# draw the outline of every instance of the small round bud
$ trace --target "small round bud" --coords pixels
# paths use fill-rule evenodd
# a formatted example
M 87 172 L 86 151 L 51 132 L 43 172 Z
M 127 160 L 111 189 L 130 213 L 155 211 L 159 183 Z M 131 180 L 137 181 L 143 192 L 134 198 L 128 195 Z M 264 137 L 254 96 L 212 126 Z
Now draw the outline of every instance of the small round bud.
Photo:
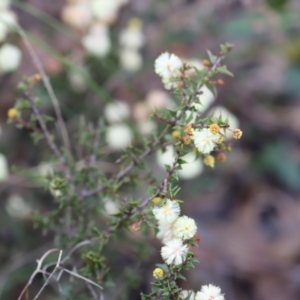
M 41 79 L 42 79 L 40 74 L 35 74 L 35 76 L 34 74 L 32 78 L 35 84 L 36 83 L 37 83 L 41 81 Z
M 191 124 L 186 124 L 184 128 L 185 134 L 186 132 L 189 136 L 193 136 L 194 134 L 194 130 Z
M 218 83 L 216 84 L 220 86 L 224 85 L 224 81 L 222 79 L 218 79 L 216 83 Z
M 217 160 L 220 162 L 225 162 L 227 158 L 226 154 L 223 152 L 219 152 L 217 155 Z
M 164 271 L 160 268 L 156 268 L 153 272 L 153 276 L 157 279 L 159 279 L 163 278 L 164 275 Z
M 209 127 L 210 132 L 214 134 L 217 134 L 219 132 L 220 128 L 218 124 L 214 123 L 215 124 L 211 124 Z
M 15 119 L 17 116 L 18 118 L 19 112 L 16 108 L 10 108 L 8 111 L 8 118 L 13 119 Z
M 196 244 L 197 243 L 199 245 L 201 241 L 201 239 L 199 235 L 197 234 L 195 234 L 193 238 Z
M 204 160 L 204 164 L 208 166 L 213 168 L 215 163 L 215 158 L 211 155 L 207 156 Z
M 243 133 L 240 129 L 236 129 L 234 130 L 233 131 L 233 138 L 236 139 L 240 139 Z
M 181 135 L 180 131 L 176 130 L 172 132 L 172 137 L 174 140 L 178 140 L 181 136 Z
M 134 231 L 139 231 L 140 229 L 140 222 L 134 222 L 136 223 L 131 224 L 130 228 Z
M 152 203 L 155 205 L 156 205 L 160 204 L 161 200 L 161 198 L 159 197 L 155 197 L 152 199 Z
M 206 59 L 202 61 L 203 66 L 206 67 L 210 67 L 211 64 L 209 60 Z
M 191 142 L 192 141 L 191 136 L 187 135 L 188 136 L 184 136 L 182 139 L 182 141 L 185 145 L 189 145 Z

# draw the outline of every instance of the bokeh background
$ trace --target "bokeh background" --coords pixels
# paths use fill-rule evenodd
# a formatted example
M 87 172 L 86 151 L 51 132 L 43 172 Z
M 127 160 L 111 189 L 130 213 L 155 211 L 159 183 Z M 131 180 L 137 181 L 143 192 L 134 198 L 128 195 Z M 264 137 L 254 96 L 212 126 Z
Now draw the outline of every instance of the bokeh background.
M 187 274 L 188 280 L 182 283 L 183 287 L 198 290 L 201 284 L 215 283 L 221 287 L 228 300 L 300 300 L 300 59 L 300 2 L 296 0 L 179 0 L 123 1 L 115 13 L 99 12 L 92 19 L 85 9 L 90 6 L 90 1 L 81 1 L 81 7 L 74 8 L 80 1 L 58 1 L 29 0 L 12 2 L 8 9 L 15 14 L 21 27 L 27 32 L 32 45 L 53 85 L 70 132 L 74 134 L 83 114 L 87 120 L 95 120 L 102 115 L 107 101 L 117 100 L 130 106 L 129 119 L 136 124 L 144 124 L 143 104 L 148 101 L 168 101 L 164 88 L 153 68 L 154 59 L 164 51 L 172 52 L 184 59 L 201 61 L 206 58 L 206 49 L 217 52 L 220 43 L 229 42 L 236 46 L 226 59 L 226 63 L 235 76 L 224 78 L 225 84 L 218 88 L 217 98 L 209 105 L 226 107 L 239 121 L 239 126 L 243 133 L 242 139 L 232 144 L 233 150 L 224 163 L 217 163 L 214 169 L 206 167 L 193 178 L 182 178 L 180 197 L 185 200 L 184 213 L 196 219 L 201 242 L 195 251 L 200 262 L 195 269 Z M 7 72 L 3 66 L 0 77 L 0 118 L 1 130 L 0 143 L 2 179 L 0 185 L 0 299 L 16 299 L 36 266 L 34 261 L 53 245 L 53 235 L 34 230 L 30 215 L 33 210 L 47 211 L 51 208 L 53 196 L 36 181 L 27 177 L 22 170 L 31 169 L 42 173 L 49 158 L 49 152 L 43 143 L 35 147 L 30 139 L 29 130 L 19 130 L 7 122 L 7 112 L 19 95 L 15 87 L 22 77 L 35 74 L 37 70 L 22 40 L 16 31 L 12 30 L 1 41 L 2 46 L 8 43 L 19 48 L 23 56 L 15 71 Z M 139 290 L 147 291 L 154 264 L 160 260 L 158 253 L 160 245 L 158 241 L 153 243 L 154 253 L 143 266 L 137 264 L 135 268 L 142 268 L 145 275 L 133 284 L 128 294 L 116 294 L 109 299 L 139 299 Z M 38 91 L 45 112 L 54 116 L 53 106 L 42 85 Z M 119 38 L 123 29 L 136 28 L 139 33 L 128 43 Z M 45 290 L 42 299 L 60 299 L 50 288 Z M 39 275 L 31 289 L 37 291 L 43 282 Z M 155 157 L 151 161 L 155 173 L 162 174 Z M 125 259 L 119 261 L 120 267 L 131 259 L 124 254 Z M 101 26 L 95 26 L 95 19 L 101 19 Z M 149 130 L 153 124 L 148 124 L 144 130 Z

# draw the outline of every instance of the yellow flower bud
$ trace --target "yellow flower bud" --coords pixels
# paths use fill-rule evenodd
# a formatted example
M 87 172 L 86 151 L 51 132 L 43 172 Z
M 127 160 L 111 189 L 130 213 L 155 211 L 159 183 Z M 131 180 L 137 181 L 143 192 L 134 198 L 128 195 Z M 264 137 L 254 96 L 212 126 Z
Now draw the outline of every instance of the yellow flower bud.
M 189 136 L 193 136 L 194 134 L 194 130 L 191 124 L 186 124 L 184 130 Z
M 236 139 L 240 139 L 243 133 L 240 129 L 236 129 L 234 130 L 233 131 L 233 138 Z
M 182 139 L 182 141 L 185 145 L 189 145 L 190 144 L 192 140 L 190 136 L 188 134 L 186 137 L 185 135 Z
M 175 140 L 179 139 L 181 136 L 180 131 L 175 130 L 175 131 L 172 132 L 172 138 Z
M 8 116 L 10 119 L 14 119 L 14 118 L 18 117 L 19 113 L 19 111 L 15 108 L 10 108 L 8 111 Z
M 218 124 L 214 123 L 215 124 L 211 124 L 209 127 L 210 132 L 214 134 L 217 134 L 219 132 L 220 128 Z
M 207 156 L 204 160 L 204 164 L 208 166 L 213 168 L 215 163 L 215 158 L 211 155 Z
M 159 197 L 155 197 L 152 199 L 152 203 L 156 205 L 160 204 L 161 200 L 161 198 Z
M 215 142 L 218 144 L 222 144 L 224 139 L 222 135 L 219 135 L 219 139 Z
M 128 27 L 135 29 L 141 29 L 143 25 L 142 20 L 138 18 L 131 18 L 128 23 Z
M 163 278 L 164 275 L 164 271 L 160 268 L 156 268 L 153 272 L 153 276 L 157 279 L 159 279 Z

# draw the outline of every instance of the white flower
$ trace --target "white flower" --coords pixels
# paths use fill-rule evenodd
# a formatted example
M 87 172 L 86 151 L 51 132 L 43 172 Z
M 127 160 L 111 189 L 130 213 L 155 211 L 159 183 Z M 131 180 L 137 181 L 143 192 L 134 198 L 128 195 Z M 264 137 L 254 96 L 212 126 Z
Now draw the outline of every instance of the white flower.
M 7 180 L 7 178 L 9 174 L 7 161 L 6 157 L 2 154 L 0 152 L 0 181 L 4 181 L 6 178 Z
M 86 91 L 87 85 L 85 79 L 82 75 L 81 73 L 72 71 L 68 73 L 68 80 L 72 88 L 75 92 L 83 92 L 85 89 Z
M 0 49 L 0 72 L 2 73 L 9 72 L 13 71 L 17 69 L 20 63 L 22 54 L 20 50 L 16 46 L 9 44 L 4 44 Z
M 124 47 L 129 48 L 138 49 L 142 47 L 144 43 L 144 36 L 142 31 L 141 28 L 139 28 L 135 26 L 129 26 L 121 31 L 120 33 L 119 40 L 120 45 Z
M 162 240 L 163 243 L 165 243 L 175 238 L 173 230 L 174 221 L 173 223 L 165 223 L 159 222 L 158 225 L 158 229 L 157 238 L 161 240 Z
M 87 3 L 77 3 L 75 4 L 70 4 L 66 6 L 63 8 L 61 16 L 63 21 L 69 25 L 77 29 L 84 29 L 89 26 L 92 20 L 92 13 Z
M 3 10 L 8 9 L 10 5 L 10 0 L 1 0 L 0 3 L 0 11 Z
M 221 289 L 218 287 L 211 284 L 208 285 L 205 285 L 201 287 L 201 291 L 198 292 L 197 291 L 195 300 L 225 300 L 224 296 L 225 295 L 221 294 Z
M 120 53 L 120 61 L 122 68 L 130 72 L 134 72 L 139 70 L 142 66 L 143 60 L 141 55 L 137 50 L 129 48 L 125 48 L 127 49 L 123 49 Z
M 170 109 L 174 109 L 175 105 L 173 101 L 170 99 L 169 94 L 164 91 L 155 89 L 153 90 L 151 90 L 147 95 L 146 99 L 146 103 L 148 104 L 152 111 L 156 110 L 160 110 L 164 108 Z
M 17 26 L 17 17 L 15 13 L 13 11 L 9 10 L 2 10 L 4 11 L 0 11 L 0 23 L 4 24 L 10 31 L 11 27 Z
M 175 157 L 174 154 L 174 150 L 172 145 L 170 145 L 166 147 L 164 152 L 161 150 L 157 151 L 156 154 L 156 159 L 158 164 L 161 168 L 165 169 L 165 165 L 171 165 L 174 161 Z
M 168 90 L 177 88 L 179 86 L 179 82 L 175 79 L 177 78 L 171 77 L 163 77 L 162 80 L 163 83 L 165 88 L 166 89 Z
M 200 90 L 200 94 L 201 93 L 198 97 L 200 101 L 200 105 L 199 103 L 193 103 L 193 105 L 196 109 L 197 110 L 201 112 L 205 111 L 215 100 L 215 96 L 212 92 L 207 86 L 203 86 Z
M 162 247 L 161 251 L 161 255 L 166 264 L 171 264 L 178 265 L 182 264 L 185 260 L 188 252 L 188 246 L 183 244 L 183 242 L 179 239 L 174 239 L 169 241 Z
M 91 8 L 92 12 L 96 18 L 97 18 L 101 21 L 108 23 L 110 23 L 114 22 L 117 17 L 117 14 L 120 7 L 123 3 L 121 1 L 115 0 L 91 0 Z
M 106 117 L 107 121 L 111 123 L 115 123 L 123 121 L 128 118 L 129 118 L 130 114 L 130 109 L 127 103 L 119 101 L 114 101 L 116 102 L 109 103 L 105 106 L 104 111 L 104 116 Z
M 120 208 L 119 207 L 119 206 L 115 201 L 111 201 L 113 200 L 107 198 L 106 200 L 105 198 L 104 206 L 105 210 L 108 215 L 113 215 L 118 213 Z
M 82 38 L 82 43 L 84 47 L 90 54 L 95 56 L 98 57 L 102 57 L 108 54 L 109 50 L 110 52 L 111 44 L 107 26 L 103 24 L 97 24 L 90 28 L 89 34 Z
M 180 296 L 182 300 L 188 299 L 191 300 L 195 300 L 195 295 L 194 291 L 190 290 L 183 290 L 180 292 Z M 189 299 L 188 297 L 189 295 Z
M 153 209 L 153 213 L 156 219 L 162 223 L 170 223 L 175 221 L 179 215 L 180 213 L 180 208 L 179 204 L 175 201 L 172 201 L 168 199 L 166 202 L 166 204 L 161 207 L 154 207 Z
M 115 124 L 110 126 L 109 126 L 106 133 L 106 141 L 108 145 L 109 146 L 113 149 L 117 149 L 116 150 L 128 147 L 131 143 L 132 139 L 132 133 L 131 128 L 124 124 Z
M 194 220 L 193 219 L 186 216 L 182 216 L 177 219 L 174 224 L 174 233 L 175 237 L 184 240 L 190 239 L 196 234 L 197 230 L 197 226 Z
M 153 133 L 157 126 L 157 123 L 151 120 L 144 120 L 146 121 L 138 122 L 137 127 L 138 130 L 141 134 L 146 135 L 151 135 L 149 134 Z
M 215 147 L 215 143 L 219 140 L 219 136 L 220 135 L 211 133 L 211 132 L 208 128 L 204 128 L 204 129 L 194 131 L 194 135 L 193 140 L 194 138 L 194 143 L 198 150 L 204 154 L 210 153 L 214 148 Z
M 182 62 L 178 56 L 166 52 L 162 54 L 155 60 L 155 72 L 159 75 L 164 78 L 168 78 L 177 76 L 179 71 L 182 66 Z
M 26 217 L 31 213 L 31 209 L 21 196 L 16 194 L 12 194 L 7 200 L 6 207 L 7 212 L 13 217 L 19 218 L 21 219 Z
M 202 160 L 200 158 L 196 158 L 196 154 L 194 152 L 190 152 L 183 156 L 182 159 L 186 161 L 186 163 L 181 165 L 181 167 L 182 169 L 177 171 L 179 179 L 180 178 L 181 179 L 188 180 L 196 177 L 200 175 L 204 169 Z
M 221 115 L 223 121 L 227 121 L 229 125 L 232 130 L 240 127 L 238 118 L 234 115 L 228 110 L 225 107 L 219 106 L 215 107 L 214 107 L 210 113 L 213 113 L 214 118 L 218 119 Z M 232 137 L 232 132 L 228 130 L 224 130 L 224 133 L 227 139 Z

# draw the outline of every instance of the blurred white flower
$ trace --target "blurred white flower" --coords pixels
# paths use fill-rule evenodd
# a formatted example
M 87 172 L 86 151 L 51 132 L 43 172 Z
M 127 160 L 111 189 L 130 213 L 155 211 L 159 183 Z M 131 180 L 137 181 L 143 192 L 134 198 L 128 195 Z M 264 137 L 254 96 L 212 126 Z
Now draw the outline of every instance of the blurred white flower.
M 157 238 L 161 240 L 162 240 L 163 243 L 165 243 L 175 238 L 173 230 L 174 221 L 173 223 L 170 223 L 158 222 L 158 227 Z
M 20 195 L 14 194 L 7 199 L 6 208 L 7 211 L 12 217 L 21 218 L 19 219 L 24 218 L 30 214 L 31 213 L 31 209 Z
M 40 176 L 45 177 L 51 175 L 53 175 L 54 170 L 53 169 L 53 165 L 52 163 L 48 163 L 42 162 L 44 163 L 39 164 L 36 169 L 37 172 Z
M 111 48 L 111 43 L 107 26 L 103 24 L 97 23 L 91 27 L 89 32 L 88 35 L 84 36 L 82 40 L 82 43 L 84 47 L 90 54 L 95 56 L 98 57 L 102 57 L 106 55 L 107 55 Z
M 221 294 L 221 289 L 218 287 L 211 284 L 207 285 L 205 285 L 201 287 L 201 291 L 197 292 L 196 295 L 195 300 L 225 300 L 224 296 L 225 295 Z
M 135 120 L 136 120 L 141 123 L 147 120 L 148 120 L 149 115 L 151 114 L 151 110 L 147 102 L 139 102 L 137 103 L 136 103 L 133 109 L 133 113 Z
M 119 211 L 119 206 L 116 202 L 111 200 L 112 199 L 105 199 L 104 202 L 104 207 L 107 214 L 110 215 L 117 214 Z
M 172 89 L 177 89 L 175 88 L 179 87 L 179 83 L 175 78 L 171 77 L 164 77 L 162 78 L 162 82 L 164 85 L 165 89 L 169 90 Z
M 195 300 L 195 295 L 194 291 L 190 290 L 182 290 L 180 293 L 180 298 L 183 300 L 185 300 L 189 295 L 189 298 L 187 299 L 191 300 Z
M 138 122 L 137 127 L 138 131 L 143 135 L 151 135 L 149 134 L 153 133 L 157 126 L 157 123 L 151 120 L 144 120 L 146 121 Z
M 74 28 L 79 29 L 84 29 L 88 27 L 92 21 L 92 13 L 87 3 L 81 2 L 76 3 L 67 5 L 63 8 L 61 16 L 63 21 Z
M 165 165 L 172 165 L 172 164 L 174 161 L 175 157 L 174 153 L 173 146 L 170 145 L 166 147 L 164 153 L 162 150 L 158 150 L 156 153 L 156 159 L 158 164 L 161 168 L 165 169 Z
M 156 89 L 153 89 L 148 93 L 146 98 L 146 102 L 153 111 L 156 110 L 160 110 L 164 108 L 170 109 L 174 109 L 176 107 L 175 106 L 174 102 L 170 99 L 169 94 L 164 91 Z
M 3 10 L 8 9 L 10 5 L 10 0 L 1 0 L 0 3 L 0 11 Z
M 126 48 L 120 51 L 120 61 L 122 68 L 128 71 L 133 72 L 137 71 L 142 67 L 143 59 L 141 55 L 137 50 L 129 48 Z
M 209 114 L 213 114 L 214 118 L 218 119 L 221 115 L 223 121 L 227 120 L 230 127 L 233 130 L 237 128 L 239 128 L 239 121 L 237 117 L 224 107 L 220 106 L 216 106 L 211 110 Z M 223 134 L 225 131 L 225 135 L 227 139 L 232 138 L 232 132 L 228 130 L 224 130 L 223 128 L 223 133 L 221 128 L 221 131 Z
M 204 111 L 215 101 L 215 97 L 211 90 L 206 86 L 203 86 L 200 90 L 201 94 L 198 96 L 198 100 L 199 98 L 201 104 L 197 103 L 193 103 L 193 105 L 199 112 L 203 112 Z
M 137 19 L 133 19 L 129 21 L 129 26 L 121 31 L 119 37 L 119 41 L 120 45 L 126 48 L 130 48 L 137 49 L 141 48 L 144 44 L 144 39 L 145 41 L 144 35 L 142 31 L 142 22 Z
M 188 180 L 194 178 L 198 176 L 202 173 L 204 168 L 203 163 L 201 159 L 196 157 L 196 154 L 193 152 L 189 152 L 181 158 L 187 162 L 181 166 L 183 168 L 182 169 L 177 171 L 178 175 L 180 179 Z
M 21 60 L 22 54 L 20 50 L 20 49 L 13 45 L 9 44 L 4 44 L 0 49 L 0 73 L 10 72 L 16 70 L 19 66 Z
M 156 219 L 161 223 L 171 223 L 175 221 L 178 217 L 180 213 L 180 208 L 179 204 L 175 201 L 172 201 L 168 199 L 165 204 L 161 207 L 154 207 L 152 211 Z
M 13 11 L 9 10 L 2 10 L 4 11 L 0 11 L 0 23 L 7 27 L 8 31 L 9 30 L 13 28 L 10 28 L 18 25 L 17 17 L 15 13 Z
M 166 264 L 171 264 L 178 265 L 182 264 L 185 260 L 188 252 L 188 246 L 183 244 L 183 242 L 179 239 L 174 239 L 167 242 L 166 242 L 165 246 L 162 247 L 161 252 L 162 257 Z
M 9 173 L 7 161 L 6 157 L 2 154 L 0 152 L 0 181 L 2 181 L 6 180 L 9 175 Z
M 187 180 L 194 178 L 198 176 L 202 173 L 204 168 L 202 160 L 198 158 L 196 158 L 196 154 L 193 152 L 189 152 L 181 158 L 187 162 L 181 166 L 182 169 L 177 171 L 178 176 L 180 179 Z M 172 147 L 171 145 L 166 147 L 166 151 L 162 153 L 162 150 L 157 151 L 156 154 L 156 159 L 158 164 L 161 168 L 165 169 L 165 165 L 172 165 L 175 159 L 175 154 L 173 146 Z
M 129 126 L 128 126 L 124 124 L 115 124 L 113 125 L 112 125 L 107 128 L 106 137 L 106 141 L 109 147 L 113 149 L 120 149 L 128 147 L 131 143 L 132 139 L 132 132 Z
M 72 71 L 68 73 L 68 80 L 72 88 L 75 92 L 82 92 L 86 90 L 87 86 L 86 82 L 83 76 L 78 72 Z
M 196 58 L 190 58 L 192 59 L 188 59 L 184 61 L 190 66 L 197 68 L 199 70 L 205 69 L 204 68 L 204 67 L 201 61 L 202 60 L 200 60 Z
M 106 105 L 104 109 L 104 115 L 108 122 L 113 123 L 115 123 L 123 121 L 128 118 L 129 118 L 130 114 L 130 109 L 127 103 L 119 101 L 115 101 L 107 104 Z
M 155 72 L 159 75 L 164 78 L 168 78 L 177 76 L 179 71 L 182 66 L 182 62 L 178 56 L 166 52 L 162 54 L 155 60 Z
M 111 23 L 115 21 L 117 17 L 118 11 L 121 6 L 126 3 L 125 1 L 115 0 L 91 0 L 91 4 L 90 2 L 92 12 L 96 18 L 106 23 Z
M 214 148 L 215 147 L 215 143 L 219 140 L 219 135 L 217 134 L 213 134 L 208 128 L 204 128 L 204 129 L 194 131 L 194 135 L 193 137 L 195 146 L 196 146 L 199 151 L 200 152 L 204 154 L 210 153 Z
M 177 238 L 184 240 L 190 239 L 196 234 L 197 230 L 197 226 L 194 220 L 194 219 L 191 218 L 186 216 L 180 216 L 175 222 L 173 228 L 174 232 L 174 236 Z

